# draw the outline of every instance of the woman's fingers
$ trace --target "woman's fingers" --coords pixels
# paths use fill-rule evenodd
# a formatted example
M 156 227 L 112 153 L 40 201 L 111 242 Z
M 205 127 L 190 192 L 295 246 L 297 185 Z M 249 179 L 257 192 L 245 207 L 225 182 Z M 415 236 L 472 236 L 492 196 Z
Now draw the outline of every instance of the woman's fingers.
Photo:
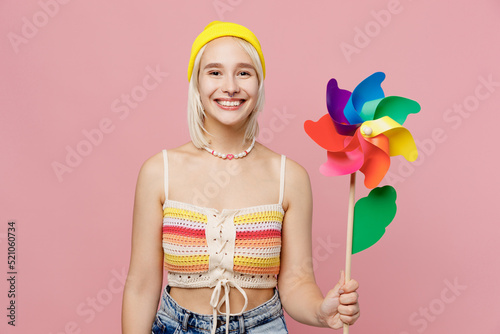
M 358 293 L 356 292 L 353 292 L 349 293 L 345 293 L 341 295 L 340 294 L 339 300 L 340 304 L 346 305 L 350 305 L 355 304 L 358 302 Z
M 359 286 L 358 282 L 355 280 L 352 279 L 347 282 L 345 282 L 341 288 L 344 292 L 344 293 L 348 293 L 353 292 L 357 290 Z
M 360 315 L 360 311 L 358 301 L 358 294 L 356 291 L 359 286 L 358 282 L 352 279 L 343 284 L 340 289 L 338 312 L 339 318 L 343 323 L 351 325 L 356 322 Z
M 338 311 L 341 317 L 342 316 L 353 316 L 358 313 L 359 313 L 359 306 L 356 304 L 352 305 L 339 305 L 338 307 Z
M 352 325 L 356 322 L 360 315 L 360 313 L 359 312 L 352 316 L 340 315 L 340 319 L 343 323 L 347 324 Z
M 339 305 L 338 310 L 339 317 L 342 322 L 346 324 L 352 325 L 356 322 L 360 315 L 359 305 L 357 304 L 353 304 L 355 305 Z

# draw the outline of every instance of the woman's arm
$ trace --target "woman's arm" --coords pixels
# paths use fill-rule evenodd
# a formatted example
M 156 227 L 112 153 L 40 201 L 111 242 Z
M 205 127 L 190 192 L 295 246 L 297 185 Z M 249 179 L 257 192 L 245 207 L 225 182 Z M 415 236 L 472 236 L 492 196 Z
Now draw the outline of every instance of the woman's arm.
M 288 158 L 285 185 L 285 202 L 287 208 L 283 223 L 280 273 L 278 277 L 278 285 L 283 306 L 288 314 L 297 321 L 311 326 L 322 327 L 340 328 L 342 324 L 339 317 L 345 322 L 352 323 L 359 317 L 359 307 L 357 303 L 357 282 L 353 280 L 344 285 L 343 279 L 324 297 L 315 280 L 313 268 L 312 251 L 312 193 L 308 174 L 304 168 Z
M 132 235 L 132 246 L 130 266 L 124 290 L 122 309 L 122 334 L 150 334 L 161 293 L 163 277 L 162 223 L 162 209 L 161 198 L 163 191 L 163 175 L 162 160 L 160 155 L 155 155 L 144 163 L 139 173 L 135 195 Z
M 280 272 L 278 276 L 278 286 L 283 307 L 290 316 L 298 322 L 312 326 L 323 327 L 317 318 L 317 310 L 324 298 L 315 280 L 312 262 L 312 196 L 309 178 L 305 169 L 292 160 L 287 159 L 287 167 L 285 177 L 285 200 L 287 207 L 283 222 Z

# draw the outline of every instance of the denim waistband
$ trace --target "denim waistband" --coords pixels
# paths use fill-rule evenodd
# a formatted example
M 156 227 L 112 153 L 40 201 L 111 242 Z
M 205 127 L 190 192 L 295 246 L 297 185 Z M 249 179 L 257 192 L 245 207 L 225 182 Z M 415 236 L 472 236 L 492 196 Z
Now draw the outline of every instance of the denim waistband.
M 231 315 L 229 319 L 229 330 L 239 329 L 242 334 L 245 328 L 249 328 L 263 324 L 283 315 L 283 311 L 278 289 L 275 286 L 273 297 L 264 303 L 250 310 L 244 311 L 241 315 L 235 316 Z M 210 331 L 212 327 L 212 315 L 202 314 L 196 313 L 182 307 L 170 296 L 170 286 L 166 285 L 162 295 L 161 303 L 158 312 L 163 314 L 176 321 L 182 324 L 185 331 L 188 325 L 194 327 Z M 226 319 L 226 315 L 217 315 L 217 329 L 225 323 Z

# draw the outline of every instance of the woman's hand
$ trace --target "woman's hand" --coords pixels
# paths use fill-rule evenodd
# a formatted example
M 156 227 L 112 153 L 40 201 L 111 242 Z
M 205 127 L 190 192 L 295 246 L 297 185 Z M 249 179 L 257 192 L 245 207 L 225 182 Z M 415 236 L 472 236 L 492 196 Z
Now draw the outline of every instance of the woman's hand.
M 349 282 L 345 283 L 345 278 L 344 271 L 341 271 L 341 276 L 339 281 L 333 289 L 328 292 L 320 307 L 318 316 L 320 322 L 325 324 L 325 327 L 329 327 L 335 329 L 339 329 L 343 327 L 343 324 L 353 325 L 360 315 L 360 311 L 358 301 L 358 295 L 356 291 L 358 288 L 358 282 L 352 279 Z

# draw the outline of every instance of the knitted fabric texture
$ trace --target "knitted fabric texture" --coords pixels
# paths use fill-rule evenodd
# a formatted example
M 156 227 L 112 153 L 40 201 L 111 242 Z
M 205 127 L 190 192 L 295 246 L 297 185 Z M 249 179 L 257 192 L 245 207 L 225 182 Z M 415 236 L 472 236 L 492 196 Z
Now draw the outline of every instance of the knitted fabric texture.
M 231 314 L 229 304 L 226 308 L 226 323 L 231 315 L 242 315 L 248 304 L 248 298 L 243 288 L 274 288 L 277 284 L 277 279 L 280 269 L 281 235 L 284 212 L 283 207 L 285 156 L 281 155 L 280 188 L 279 202 L 275 204 L 267 204 L 237 209 L 225 209 L 220 212 L 215 209 L 168 199 L 168 164 L 167 151 L 163 149 L 165 201 L 163 205 L 163 233 L 164 265 L 168 273 L 168 284 L 173 287 L 196 288 L 207 287 L 214 288 L 210 302 L 213 309 L 213 318 L 217 319 L 217 312 L 222 304 L 229 300 L 229 291 L 233 286 L 245 297 L 245 304 L 240 312 Z M 214 321 L 211 333 L 215 333 L 218 321 Z M 225 293 L 220 300 L 223 288 Z M 225 333 L 229 333 L 228 326 Z
M 274 288 L 274 276 L 279 274 L 280 265 L 281 233 L 284 210 L 278 206 L 266 205 L 265 206 L 249 208 L 239 210 L 232 220 L 236 231 L 236 237 L 234 242 L 233 271 L 235 275 L 239 274 L 242 287 L 260 287 L 265 283 Z M 201 207 L 185 208 L 188 204 L 168 200 L 164 210 L 163 231 L 164 265 L 169 274 L 169 285 L 178 283 L 182 286 L 197 282 L 210 281 L 208 272 L 210 258 L 206 232 L 208 216 Z

